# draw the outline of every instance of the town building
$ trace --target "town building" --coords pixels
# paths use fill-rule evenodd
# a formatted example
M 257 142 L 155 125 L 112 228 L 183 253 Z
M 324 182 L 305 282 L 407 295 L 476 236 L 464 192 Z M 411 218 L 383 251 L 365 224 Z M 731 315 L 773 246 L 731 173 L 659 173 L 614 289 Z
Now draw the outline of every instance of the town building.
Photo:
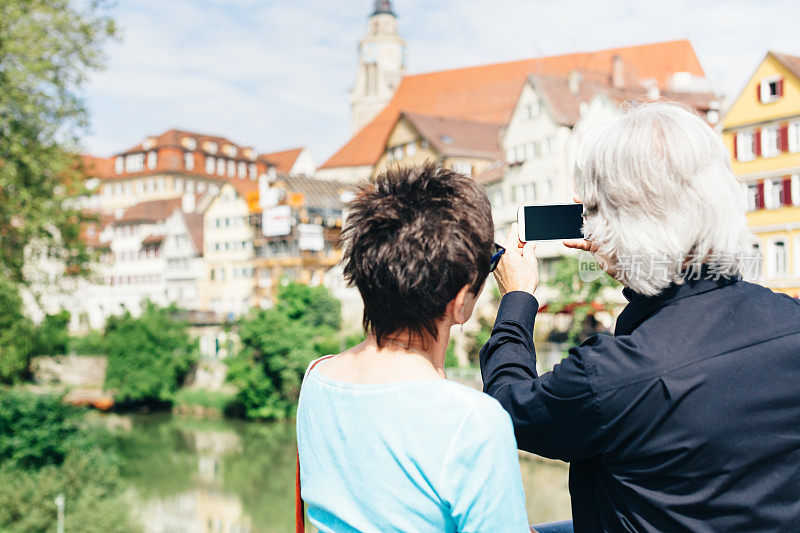
M 434 161 L 446 167 L 469 176 L 480 175 L 487 166 L 500 157 L 500 133 L 502 125 L 448 118 L 434 117 L 414 113 L 404 112 L 398 118 L 388 137 L 383 153 L 374 167 L 373 177 L 391 166 L 420 164 L 426 161 Z
M 667 91 L 681 85 L 690 87 L 703 79 L 705 74 L 688 40 L 680 40 L 590 52 L 583 52 L 412 75 L 401 75 L 392 96 L 369 110 L 380 109 L 373 117 L 362 125 L 355 119 L 352 136 L 344 145 L 317 169 L 316 176 L 321 179 L 330 179 L 342 182 L 357 182 L 371 177 L 384 154 L 389 137 L 403 113 L 465 121 L 505 125 L 509 123 L 523 87 L 531 74 L 567 77 L 571 71 L 578 71 L 591 78 L 611 78 L 616 67 L 616 77 L 623 80 L 636 80 L 639 86 Z M 357 81 L 365 77 L 370 63 L 365 60 L 363 53 L 371 48 L 365 40 L 359 50 L 359 68 Z M 376 16 L 385 17 L 395 28 L 397 20 L 395 14 L 382 12 Z M 360 95 L 362 86 L 357 82 L 353 92 Z M 378 2 L 385 5 L 391 13 L 390 2 Z
M 314 160 L 309 150 L 303 146 L 291 149 L 263 154 L 260 156 L 270 162 L 275 167 L 277 174 L 286 174 L 294 176 L 300 175 L 313 176 L 316 170 Z
M 760 281 L 769 288 L 795 296 L 800 296 L 800 57 L 771 51 L 764 57 L 723 119 L 723 139 L 731 154 L 731 167 L 745 189 L 748 214 L 748 223 L 756 238 L 756 246 L 762 259 Z
M 367 32 L 358 45 L 358 66 L 355 79 L 350 95 L 350 134 L 353 135 L 373 119 L 386 105 L 392 97 L 405 73 L 406 61 L 406 44 L 399 34 L 397 16 L 394 12 L 390 0 L 375 0 L 373 10 L 368 19 Z

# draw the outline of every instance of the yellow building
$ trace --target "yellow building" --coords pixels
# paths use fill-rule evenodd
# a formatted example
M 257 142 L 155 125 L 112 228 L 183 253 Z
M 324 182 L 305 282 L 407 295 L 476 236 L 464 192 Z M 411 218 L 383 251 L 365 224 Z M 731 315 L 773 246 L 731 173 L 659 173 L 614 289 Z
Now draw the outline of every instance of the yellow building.
M 390 132 L 382 154 L 374 168 L 373 178 L 392 165 L 410 166 L 420 164 L 426 161 L 435 161 L 448 168 L 469 176 L 475 176 L 483 172 L 489 164 L 501 158 L 500 135 L 501 125 L 467 121 L 449 118 L 435 117 L 414 113 L 402 112 Z
M 723 139 L 732 156 L 732 169 L 747 191 L 748 223 L 757 238 L 757 244 L 762 258 L 761 281 L 771 289 L 800 297 L 800 58 L 770 51 L 761 62 L 728 112 L 723 122 Z

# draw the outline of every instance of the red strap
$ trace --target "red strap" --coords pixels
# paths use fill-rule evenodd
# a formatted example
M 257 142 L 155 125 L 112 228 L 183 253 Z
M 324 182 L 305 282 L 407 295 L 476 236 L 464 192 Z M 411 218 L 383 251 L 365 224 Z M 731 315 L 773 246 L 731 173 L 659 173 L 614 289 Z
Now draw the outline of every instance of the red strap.
M 296 465 L 295 503 L 295 533 L 305 533 L 305 527 L 304 504 L 301 493 L 300 464 L 299 449 L 298 449 Z M 310 373 L 316 364 L 328 358 L 334 357 L 335 354 L 322 357 L 312 363 L 309 368 L 307 374 Z

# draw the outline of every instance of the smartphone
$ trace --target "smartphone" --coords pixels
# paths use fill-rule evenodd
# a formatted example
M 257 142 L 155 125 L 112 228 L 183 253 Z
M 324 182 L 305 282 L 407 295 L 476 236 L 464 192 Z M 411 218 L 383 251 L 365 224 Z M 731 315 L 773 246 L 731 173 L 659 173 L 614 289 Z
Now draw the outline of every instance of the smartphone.
M 583 223 L 582 215 L 583 209 L 582 204 L 570 204 L 534 205 L 520 206 L 517 213 L 517 219 L 519 231 L 519 240 L 523 242 L 532 241 L 558 240 L 584 238 L 581 230 Z

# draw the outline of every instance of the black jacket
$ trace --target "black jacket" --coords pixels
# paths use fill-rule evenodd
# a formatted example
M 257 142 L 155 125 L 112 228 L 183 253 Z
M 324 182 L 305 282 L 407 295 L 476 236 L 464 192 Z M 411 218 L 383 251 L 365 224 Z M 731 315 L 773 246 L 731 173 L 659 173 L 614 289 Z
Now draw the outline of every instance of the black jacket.
M 485 392 L 496 398 L 511 415 L 520 449 L 571 463 L 569 483 L 575 532 L 618 531 L 700 531 L 733 532 L 800 531 L 800 301 L 739 279 L 691 280 L 650 298 L 625 290 L 629 303 L 618 319 L 614 336 L 596 335 L 572 350 L 551 372 L 537 376 L 532 335 L 538 303 L 529 293 L 515 292 L 504 295 L 491 338 L 482 350 L 480 359 Z

